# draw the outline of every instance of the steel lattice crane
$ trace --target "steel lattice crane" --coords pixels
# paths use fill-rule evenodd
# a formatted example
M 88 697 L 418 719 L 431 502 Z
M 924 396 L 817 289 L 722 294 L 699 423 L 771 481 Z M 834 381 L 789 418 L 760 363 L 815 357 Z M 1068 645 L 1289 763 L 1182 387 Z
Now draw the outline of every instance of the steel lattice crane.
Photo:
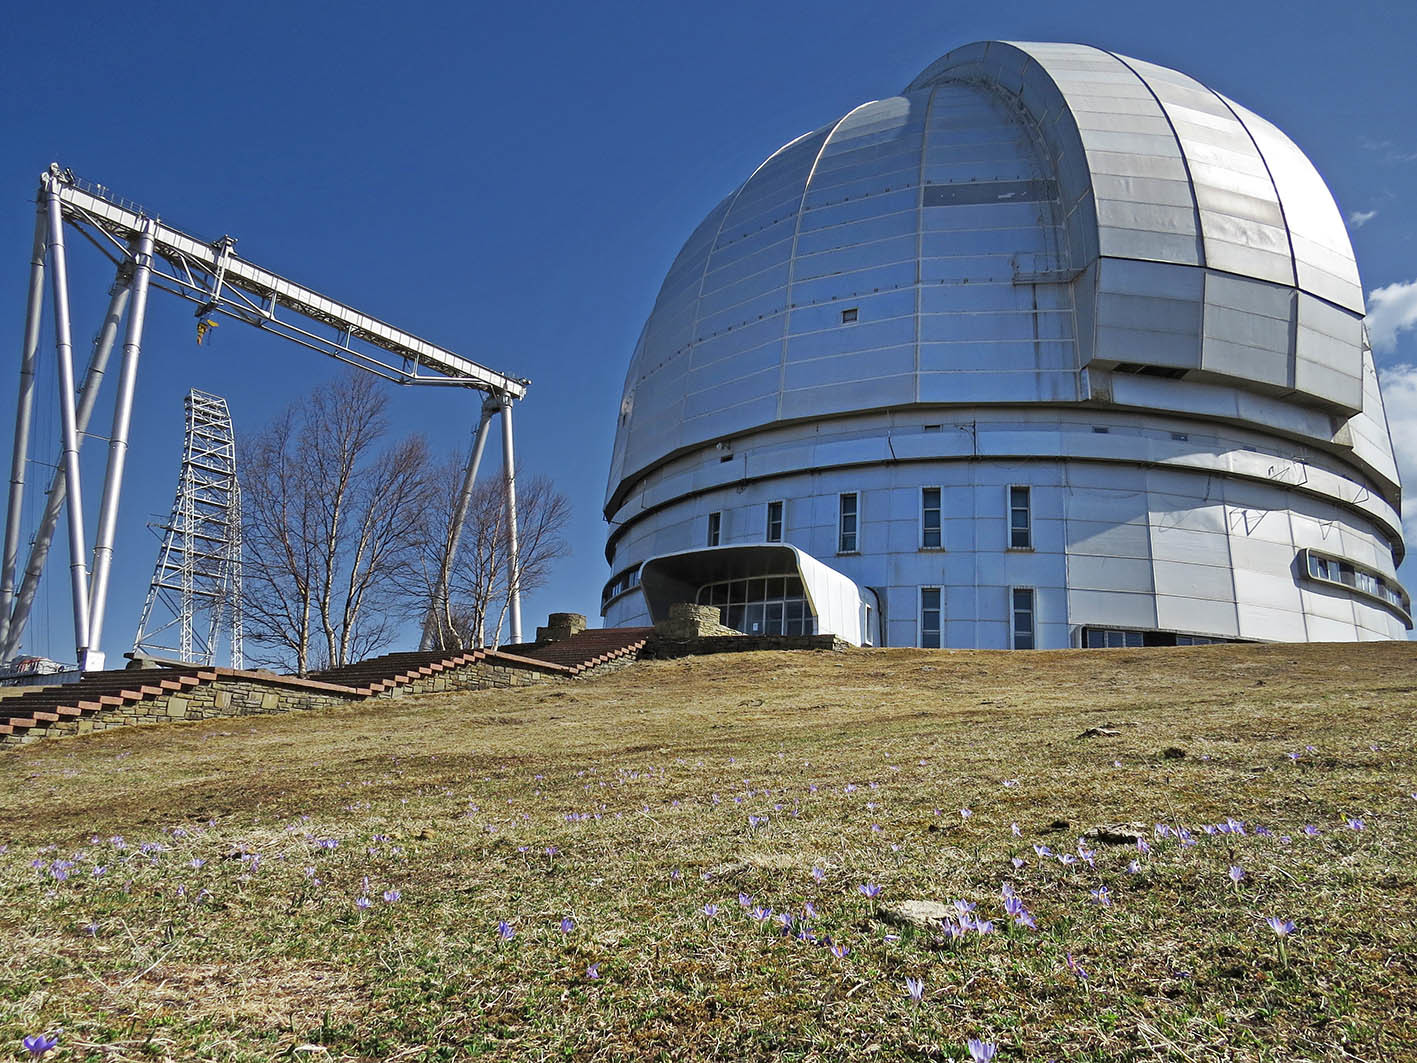
M 218 315 L 236 319 L 399 384 L 469 388 L 485 394 L 433 605 L 448 594 L 448 576 L 491 420 L 500 413 L 509 538 L 509 613 L 512 642 L 521 641 L 519 567 L 511 410 L 531 382 L 495 371 L 237 257 L 231 236 L 207 243 L 169 226 L 137 205 L 79 179 L 55 163 L 41 176 L 21 362 L 0 590 L 0 662 L 11 660 L 18 652 L 61 512 L 67 508 L 70 576 L 77 662 L 82 671 L 103 667 L 100 646 L 148 292 L 154 287 L 195 303 L 199 320 L 210 325 Z M 61 424 L 60 454 L 24 567 L 19 565 L 23 500 L 46 274 L 52 303 Z M 118 272 L 81 388 L 76 389 L 65 242 L 66 228 L 80 234 L 114 263 Z M 78 455 L 121 324 L 124 328 L 121 365 L 91 569 L 87 549 Z
M 159 529 L 163 534 L 158 558 L 135 638 L 134 650 L 152 654 L 174 653 L 184 662 L 215 665 L 216 643 L 224 626 L 229 635 L 232 668 L 243 668 L 241 497 L 237 474 L 235 438 L 228 406 L 223 398 L 194 389 L 185 398 L 185 444 L 172 511 L 166 524 Z M 206 614 L 205 632 L 197 630 L 196 619 Z M 170 645 L 170 633 L 177 628 L 177 645 Z

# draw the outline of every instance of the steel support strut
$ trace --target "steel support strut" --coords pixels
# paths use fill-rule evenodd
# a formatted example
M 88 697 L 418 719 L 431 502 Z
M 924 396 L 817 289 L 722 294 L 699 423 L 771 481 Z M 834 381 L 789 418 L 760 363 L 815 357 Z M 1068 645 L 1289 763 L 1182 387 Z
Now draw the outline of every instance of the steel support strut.
M 7 639 L 0 653 L 0 659 L 10 659 L 18 652 L 66 496 L 62 452 L 55 464 L 42 515 L 31 545 L 20 585 L 15 597 Z M 127 262 L 120 266 L 111 294 L 110 302 L 102 327 L 97 335 L 79 398 L 77 413 L 77 429 L 81 436 L 86 431 L 116 338 L 119 324 L 127 307 L 130 290 L 126 278 Z
M 420 649 L 425 651 L 437 648 L 442 639 L 447 614 L 452 570 L 465 524 L 476 479 L 492 419 L 498 408 L 496 400 L 489 396 L 483 402 L 471 453 L 466 467 L 444 550 L 440 562 L 439 572 L 421 642 Z
M 79 462 L 79 447 L 75 405 L 75 389 L 62 208 L 57 181 L 50 180 L 47 194 L 51 283 L 54 301 L 55 339 L 63 446 L 63 465 L 66 488 L 69 532 L 71 585 L 77 666 L 81 670 L 85 669 L 89 644 L 89 611 L 83 512 Z
M 503 471 L 506 493 L 506 505 L 508 524 L 508 599 L 510 618 L 511 644 L 519 644 L 522 640 L 520 584 L 520 565 L 515 487 L 515 461 L 514 457 L 511 398 L 503 394 L 501 398 L 501 407 L 503 446 Z
M 95 545 L 90 593 L 90 624 L 89 639 L 93 652 L 101 654 L 101 640 L 119 502 L 123 479 L 152 261 L 153 241 L 151 222 L 139 239 L 134 257 L 135 267 L 131 285 L 132 299 L 127 322 L 106 474 Z
M 3 555 L 3 571 L 0 575 L 0 651 L 7 645 L 15 594 L 29 431 L 33 410 L 35 367 L 42 318 L 46 243 L 46 212 L 37 210 L 30 272 L 24 338 L 22 345 L 14 440 Z M 8 659 L 9 653 L 0 653 L 0 660 Z

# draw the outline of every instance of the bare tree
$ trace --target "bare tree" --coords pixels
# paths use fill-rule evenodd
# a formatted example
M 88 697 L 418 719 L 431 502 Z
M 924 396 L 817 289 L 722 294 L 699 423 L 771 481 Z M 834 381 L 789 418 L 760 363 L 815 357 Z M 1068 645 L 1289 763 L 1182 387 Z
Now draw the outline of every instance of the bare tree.
M 387 432 L 386 399 L 371 376 L 350 374 L 316 391 L 292 407 L 247 445 L 244 530 L 246 539 L 245 584 L 249 642 L 271 651 L 256 659 L 293 668 L 300 674 L 361 659 L 391 642 L 405 613 L 401 606 L 418 567 L 434 485 L 426 443 L 417 435 L 378 449 Z
M 510 545 L 505 510 L 506 488 L 501 480 L 485 480 L 474 486 L 459 547 L 450 567 L 448 598 L 440 604 L 437 583 L 461 481 L 462 461 L 450 461 L 438 473 L 442 489 L 430 511 L 430 526 L 425 541 L 423 600 L 429 623 L 436 627 L 435 642 L 441 648 L 467 648 L 499 643 L 506 613 Z M 546 584 L 554 562 L 572 552 L 564 533 L 570 518 L 570 504 L 546 476 L 540 475 L 517 481 L 518 541 L 517 583 L 523 594 Z

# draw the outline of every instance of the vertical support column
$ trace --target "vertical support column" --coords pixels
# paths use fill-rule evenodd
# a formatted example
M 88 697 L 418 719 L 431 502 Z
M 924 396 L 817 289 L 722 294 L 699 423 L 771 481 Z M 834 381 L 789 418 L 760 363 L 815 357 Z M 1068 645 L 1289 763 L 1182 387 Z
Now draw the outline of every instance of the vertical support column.
M 490 396 L 483 402 L 471 453 L 465 469 L 460 491 L 439 567 L 438 582 L 433 592 L 429 615 L 425 625 L 419 649 L 425 651 L 435 649 L 443 636 L 450 589 L 451 575 L 492 418 L 498 407 L 497 401 Z
M 0 651 L 7 645 L 15 594 L 29 435 L 33 408 L 35 367 L 42 316 L 46 242 L 46 216 L 44 210 L 37 210 L 30 271 L 25 328 L 22 346 L 14 440 L 3 553 L 3 571 L 0 575 Z
M 90 591 L 90 625 L 89 638 L 93 656 L 98 656 L 97 666 L 102 667 L 101 640 L 119 502 L 124 472 L 152 261 L 154 222 L 147 220 L 134 256 L 134 272 L 131 284 L 132 301 L 126 329 L 105 481 L 100 508 Z
M 71 584 L 77 666 L 81 671 L 86 668 L 89 639 L 89 612 L 82 500 L 79 463 L 79 448 L 75 406 L 75 389 L 62 210 L 58 181 L 52 177 L 47 182 L 47 196 L 51 282 L 54 303 L 55 339 L 63 446 L 62 460 L 68 505 Z
M 7 637 L 0 651 L 0 659 L 7 659 L 17 653 L 37 591 L 38 585 L 66 498 L 62 453 L 55 463 L 40 521 L 34 536 L 14 604 Z M 97 335 L 79 398 L 77 413 L 77 428 L 80 436 L 86 431 L 98 396 L 109 358 L 116 340 L 118 328 L 128 303 L 130 290 L 126 276 L 127 262 L 120 267 L 110 294 L 111 298 L 104 322 Z
M 522 641 L 520 585 L 519 587 L 520 565 L 515 488 L 515 466 L 512 421 L 512 400 L 504 394 L 501 399 L 504 474 L 508 527 L 508 592 L 511 642 L 516 645 Z

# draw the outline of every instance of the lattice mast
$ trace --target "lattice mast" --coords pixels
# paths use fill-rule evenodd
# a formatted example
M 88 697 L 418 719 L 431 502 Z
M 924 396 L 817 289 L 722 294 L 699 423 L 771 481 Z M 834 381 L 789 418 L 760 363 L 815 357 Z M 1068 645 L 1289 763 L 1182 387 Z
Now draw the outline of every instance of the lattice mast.
M 243 668 L 241 497 L 237 472 L 234 431 L 225 399 L 194 389 L 185 398 L 186 427 L 184 451 L 174 503 L 167 523 L 160 528 L 162 543 L 135 640 L 135 650 L 160 656 L 174 652 L 184 662 L 214 665 L 218 639 L 224 629 L 229 635 L 232 668 Z M 174 627 L 177 638 L 176 646 L 170 645 Z

